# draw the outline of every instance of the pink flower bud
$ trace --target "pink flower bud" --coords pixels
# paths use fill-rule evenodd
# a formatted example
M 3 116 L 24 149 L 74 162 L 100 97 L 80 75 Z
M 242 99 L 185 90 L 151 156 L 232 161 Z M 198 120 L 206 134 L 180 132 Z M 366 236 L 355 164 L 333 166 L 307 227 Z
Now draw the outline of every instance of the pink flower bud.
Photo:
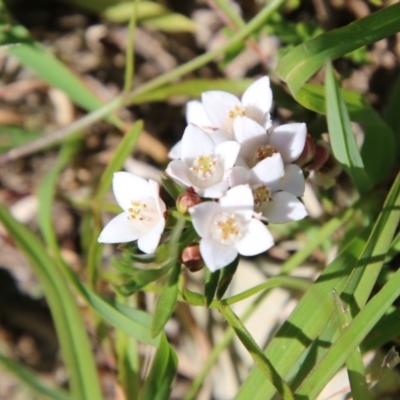
M 322 168 L 323 166 L 327 161 L 330 156 L 330 152 L 331 153 L 329 144 L 323 141 L 319 141 L 315 146 L 315 152 L 312 161 L 304 168 L 311 172 L 316 172 Z
M 194 272 L 198 271 L 203 268 L 204 268 L 205 265 L 200 253 L 199 245 L 195 243 L 191 243 L 193 244 L 190 244 L 182 251 L 181 258 L 182 263 L 192 272 Z
M 302 152 L 298 159 L 295 162 L 298 166 L 303 167 L 310 163 L 313 159 L 315 154 L 316 149 L 316 145 L 314 140 L 311 135 L 307 134 L 305 144 Z
M 180 213 L 184 214 L 187 212 L 189 208 L 198 204 L 202 201 L 198 194 L 195 192 L 193 188 L 189 188 L 186 192 L 178 196 L 176 201 L 176 205 L 177 209 Z

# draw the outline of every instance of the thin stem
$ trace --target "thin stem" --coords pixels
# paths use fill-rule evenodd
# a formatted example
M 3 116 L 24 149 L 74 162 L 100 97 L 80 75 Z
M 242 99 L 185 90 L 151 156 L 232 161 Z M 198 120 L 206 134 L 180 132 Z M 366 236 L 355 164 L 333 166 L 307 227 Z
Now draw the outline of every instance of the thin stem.
M 135 0 L 133 4 L 131 17 L 130 20 L 128 32 L 128 42 L 126 52 L 126 62 L 125 75 L 124 92 L 128 92 L 132 90 L 134 71 L 135 54 L 134 51 L 134 43 L 135 31 L 137 23 L 137 8 L 138 0 Z
M 257 344 L 246 328 L 243 323 L 231 309 L 229 306 L 224 306 L 219 309 L 219 313 L 224 317 L 235 332 L 239 339 L 248 351 L 259 368 L 276 389 L 278 393 L 282 396 L 283 400 L 294 400 L 294 396 L 289 386 L 278 373 Z
M 261 284 L 228 298 L 218 301 L 214 301 L 210 304 L 209 308 L 217 309 L 223 306 L 231 305 L 244 300 L 262 291 L 268 291 L 277 287 L 283 287 L 291 289 L 299 290 L 303 292 L 307 291 L 311 285 L 311 283 L 301 278 L 282 276 L 276 276 Z M 190 304 L 196 306 L 206 306 L 204 296 L 185 289 L 184 296 L 185 301 Z
M 200 373 L 196 377 L 193 381 L 192 384 L 185 397 L 184 400 L 190 400 L 194 399 L 201 387 L 207 375 L 216 361 L 217 361 L 220 354 L 229 346 L 232 341 L 234 337 L 234 330 L 229 326 L 225 331 L 223 336 L 213 348 L 212 352 L 207 359 Z M 258 296 L 256 300 L 251 303 L 247 308 L 241 317 L 241 320 L 244 322 L 248 319 L 257 308 L 258 306 L 268 293 L 268 289 Z
M 134 90 L 130 93 L 122 94 L 112 101 L 99 108 L 99 109 L 76 121 L 67 127 L 56 131 L 46 137 L 31 143 L 12 150 L 0 156 L 0 165 L 30 154 L 56 143 L 89 126 L 121 107 L 133 104 L 135 97 L 168 84 L 188 73 L 201 67 L 213 60 L 218 56 L 234 47 L 263 25 L 268 17 L 280 7 L 284 2 L 284 0 L 273 0 L 242 29 L 231 38 L 226 44 L 215 50 L 199 56 L 185 64 L 161 76 L 154 79 Z

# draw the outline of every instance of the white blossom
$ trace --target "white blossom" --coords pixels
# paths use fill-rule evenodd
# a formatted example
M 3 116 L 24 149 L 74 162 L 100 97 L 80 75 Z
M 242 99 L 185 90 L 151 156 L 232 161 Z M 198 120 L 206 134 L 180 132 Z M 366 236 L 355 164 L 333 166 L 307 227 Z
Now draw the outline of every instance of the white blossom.
M 217 198 L 222 196 L 229 187 L 227 173 L 233 167 L 240 149 L 240 145 L 236 142 L 232 141 L 226 141 L 217 145 L 210 137 L 207 133 L 197 126 L 190 124 L 186 129 L 183 136 L 180 147 L 179 158 L 171 161 L 166 170 L 167 174 L 176 181 L 186 188 L 191 187 L 202 197 Z
M 159 196 L 159 187 L 157 182 L 151 180 L 147 180 L 126 172 L 116 172 L 113 177 L 113 189 L 116 200 L 123 212 L 111 220 L 104 228 L 100 234 L 97 242 L 104 243 L 120 243 L 138 240 L 138 248 L 145 253 L 151 254 L 155 252 L 165 225 L 164 213 L 166 208 L 164 203 Z
M 228 265 L 240 254 L 246 256 L 251 256 L 259 254 L 269 249 L 274 243 L 273 238 L 267 228 L 260 220 L 253 218 L 254 203 L 252 192 L 248 185 L 239 185 L 227 191 L 225 195 L 220 198 L 218 202 L 203 202 L 189 209 L 192 219 L 193 226 L 201 238 L 200 243 L 200 252 L 204 262 L 211 271 L 215 271 Z

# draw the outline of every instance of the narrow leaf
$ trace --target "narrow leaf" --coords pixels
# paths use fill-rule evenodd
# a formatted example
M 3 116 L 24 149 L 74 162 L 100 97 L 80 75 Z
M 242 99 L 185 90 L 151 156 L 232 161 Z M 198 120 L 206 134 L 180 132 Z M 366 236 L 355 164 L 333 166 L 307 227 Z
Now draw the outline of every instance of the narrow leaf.
M 335 157 L 338 161 L 348 173 L 359 192 L 366 192 L 371 186 L 370 180 L 365 171 L 363 163 L 357 147 L 354 134 L 351 128 L 350 121 L 347 109 L 334 75 L 331 63 L 327 63 L 325 79 L 326 91 L 326 101 L 327 119 L 331 146 Z
M 232 263 L 222 269 L 222 271 L 221 276 L 219 280 L 217 289 L 216 294 L 217 299 L 219 300 L 223 297 L 231 282 L 233 278 L 239 264 L 240 258 L 241 257 L 237 257 Z
M 209 271 L 211 270 L 206 269 L 205 287 L 204 291 L 204 295 L 206 302 L 206 307 L 208 308 L 213 300 L 214 300 L 215 294 L 217 290 L 218 284 L 220 278 L 221 270 L 218 270 L 214 272 Z
M 156 400 L 165 400 L 170 398 L 171 386 L 172 382 L 176 376 L 178 364 L 178 359 L 175 352 L 169 344 L 164 334 L 163 336 L 158 349 L 154 358 L 150 372 L 145 382 L 139 397 L 140 400 L 145 400 L 149 399 Z
M 13 374 L 24 384 L 30 389 L 40 395 L 53 400 L 70 400 L 69 394 L 60 389 L 49 386 L 37 378 L 37 374 L 36 374 L 20 364 L 9 358 L 0 353 L 0 365 L 4 368 L 9 371 Z
M 178 297 L 178 282 L 180 274 L 181 268 L 181 264 L 177 263 L 173 269 L 169 278 L 167 286 L 165 287 L 158 300 L 155 311 L 153 319 L 152 330 L 152 336 L 155 337 L 161 332 L 171 316 L 174 310 Z
M 400 3 L 395 3 L 341 28 L 325 33 L 298 46 L 287 54 L 280 62 L 276 71 L 280 79 L 287 83 L 292 93 L 295 97 L 298 91 L 310 77 L 322 67 L 327 59 L 334 60 L 356 49 L 375 42 L 392 35 L 400 30 Z
M 353 400 L 366 400 L 370 399 L 370 396 L 367 383 L 365 377 L 365 371 L 360 352 L 358 346 L 350 355 L 346 363 Z M 351 317 L 344 303 L 335 290 L 333 290 L 333 298 L 340 332 L 344 332 L 351 322 Z

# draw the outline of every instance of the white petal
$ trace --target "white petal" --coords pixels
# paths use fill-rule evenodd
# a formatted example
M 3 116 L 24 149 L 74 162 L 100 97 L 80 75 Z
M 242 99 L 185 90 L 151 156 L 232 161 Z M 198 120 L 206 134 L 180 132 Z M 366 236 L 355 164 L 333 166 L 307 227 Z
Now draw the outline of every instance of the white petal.
M 284 176 L 281 182 L 280 189 L 290 193 L 297 197 L 301 197 L 304 195 L 305 187 L 305 181 L 303 173 L 300 167 L 294 164 L 289 164 L 285 166 Z
M 235 186 L 249 183 L 248 178 L 248 169 L 244 167 L 238 166 L 239 167 L 235 167 L 230 170 L 228 178 L 230 183 L 230 186 L 233 187 Z
M 204 189 L 198 188 L 195 187 L 195 191 L 199 194 L 199 196 L 207 198 L 217 199 L 224 195 L 228 189 L 229 187 L 229 183 L 228 179 L 225 179 L 220 182 L 216 184 Z
M 188 124 L 192 123 L 204 129 L 212 129 L 212 125 L 210 121 L 205 112 L 203 104 L 199 101 L 189 101 L 186 106 L 186 119 Z
M 173 160 L 181 158 L 181 141 L 178 141 L 170 150 L 168 154 L 168 157 Z
M 181 160 L 174 160 L 169 163 L 167 168 L 165 172 L 173 179 L 177 181 L 181 184 L 186 187 L 190 187 L 192 184 L 189 176 L 190 170 L 189 172 L 189 167 Z
M 219 156 L 219 160 L 221 160 L 223 166 L 224 174 L 226 170 L 232 168 L 234 165 L 240 150 L 240 144 L 234 141 L 225 141 L 217 146 L 215 149 L 215 154 Z
M 267 218 L 269 222 L 274 223 L 286 223 L 290 221 L 294 221 L 299 220 L 303 218 L 308 215 L 306 210 L 303 204 L 293 195 L 287 192 L 277 192 L 272 195 L 273 201 L 267 203 L 262 207 L 261 211 L 263 215 Z
M 220 198 L 219 203 L 221 206 L 229 211 L 240 214 L 246 220 L 250 220 L 252 216 L 254 207 L 254 201 L 252 191 L 248 185 L 238 185 L 228 190 L 224 196 Z
M 271 234 L 265 225 L 260 221 L 256 219 L 252 218 L 249 223 L 247 232 L 245 236 L 236 244 L 236 248 L 240 255 L 251 256 L 259 254 L 266 251 L 274 245 L 274 240 Z
M 270 135 L 269 140 L 270 145 L 276 148 L 280 152 L 283 159 L 285 163 L 291 163 L 297 159 L 301 154 L 304 148 L 307 132 L 306 123 L 293 123 L 279 126 L 274 129 Z
M 230 119 L 228 114 L 236 108 L 234 107 L 242 107 L 240 100 L 235 96 L 229 93 L 221 91 L 207 91 L 202 94 L 202 102 L 206 113 L 212 124 L 219 128 L 225 128 L 229 125 Z
M 135 200 L 147 199 L 152 197 L 152 191 L 147 180 L 127 172 L 116 172 L 113 176 L 113 191 L 117 202 L 121 208 L 125 211 L 130 207 L 132 201 Z
M 249 180 L 250 184 L 254 184 L 260 182 L 266 183 L 270 188 L 273 191 L 277 190 L 281 184 L 281 180 L 284 175 L 284 164 L 282 159 L 279 153 L 275 153 L 270 157 L 268 157 L 261 161 L 254 167 L 250 170 L 249 175 Z
M 241 149 L 240 154 L 245 158 L 251 155 L 260 146 L 268 143 L 268 136 L 266 130 L 260 125 L 256 122 L 249 118 L 245 117 L 236 117 L 233 124 L 234 137 L 241 145 Z
M 151 254 L 155 252 L 159 243 L 161 235 L 164 229 L 165 225 L 165 221 L 162 217 L 159 222 L 148 232 L 139 238 L 138 243 L 138 248 L 143 252 L 147 254 Z
M 264 114 L 270 111 L 272 104 L 272 100 L 273 96 L 272 91 L 270 85 L 270 81 L 268 77 L 264 76 L 251 84 L 244 93 L 242 97 L 242 101 L 243 105 L 248 106 L 254 106 L 261 110 L 263 114 Z
M 202 256 L 203 260 L 208 268 L 213 272 L 226 266 L 230 264 L 237 257 L 238 253 L 235 247 L 231 246 L 222 245 L 211 239 L 204 238 L 200 242 L 200 252 Z
M 100 243 L 121 243 L 130 242 L 138 239 L 143 233 L 143 232 L 137 229 L 134 225 L 128 218 L 128 212 L 123 212 L 112 219 L 103 229 L 99 236 L 98 241 Z
M 195 125 L 191 124 L 186 127 L 183 135 L 181 143 L 181 159 L 189 166 L 191 166 L 195 158 L 201 155 L 209 155 L 214 153 L 215 144 L 208 133 L 205 132 L 200 128 Z
M 149 181 L 149 186 L 152 193 L 152 197 L 155 201 L 157 210 L 160 216 L 162 217 L 166 209 L 165 203 L 162 201 L 159 195 L 159 191 L 160 191 L 159 185 L 156 181 L 150 180 Z
M 210 136 L 213 140 L 216 145 L 217 145 L 228 140 L 231 140 L 231 133 L 221 129 L 217 129 L 209 133 Z
M 212 201 L 208 201 L 199 204 L 190 208 L 189 211 L 192 219 L 192 223 L 194 228 L 200 237 L 204 237 L 206 238 L 210 236 L 211 222 L 214 217 L 216 213 L 220 211 L 220 205 L 217 203 Z

